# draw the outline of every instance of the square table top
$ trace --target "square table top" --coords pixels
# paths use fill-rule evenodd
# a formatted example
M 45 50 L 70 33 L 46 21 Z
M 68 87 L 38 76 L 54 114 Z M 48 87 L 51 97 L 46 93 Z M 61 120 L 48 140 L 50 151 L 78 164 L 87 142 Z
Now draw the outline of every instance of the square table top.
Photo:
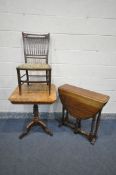
M 51 104 L 55 102 L 56 100 L 56 90 L 55 85 L 51 84 L 51 92 L 49 96 L 49 92 L 47 84 L 33 83 L 29 85 L 25 84 L 24 83 L 21 87 L 22 89 L 22 93 L 23 94 L 19 95 L 19 90 L 18 85 L 12 93 L 9 98 L 9 101 L 14 104 Z

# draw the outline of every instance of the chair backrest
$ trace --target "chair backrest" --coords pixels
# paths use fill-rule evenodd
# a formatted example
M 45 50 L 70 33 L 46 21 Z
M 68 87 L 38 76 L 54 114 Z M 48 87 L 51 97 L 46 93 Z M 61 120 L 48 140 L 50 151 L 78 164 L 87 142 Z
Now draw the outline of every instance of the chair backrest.
M 49 45 L 50 36 L 49 32 L 48 34 L 30 34 L 22 32 L 23 41 L 24 51 L 25 63 L 48 63 L 48 59 Z

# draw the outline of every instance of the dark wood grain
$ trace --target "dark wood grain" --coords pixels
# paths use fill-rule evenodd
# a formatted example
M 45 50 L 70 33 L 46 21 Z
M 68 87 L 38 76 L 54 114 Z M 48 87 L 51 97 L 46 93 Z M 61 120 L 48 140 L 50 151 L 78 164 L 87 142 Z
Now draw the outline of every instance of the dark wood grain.
M 60 98 L 63 105 L 67 110 L 68 108 L 69 113 L 74 116 L 81 119 L 85 119 L 90 118 L 98 113 L 98 111 L 102 109 L 104 105 L 108 102 L 109 98 L 109 96 L 99 93 L 88 90 L 78 87 L 77 87 L 70 85 L 66 84 L 64 85 L 59 87 L 58 89 Z
M 100 123 L 101 112 L 104 106 L 108 101 L 109 100 L 109 96 L 99 93 L 85 89 L 78 87 L 66 84 L 64 85 L 63 85 L 58 88 L 59 94 L 63 107 L 62 114 L 62 118 L 61 122 L 59 126 L 65 125 L 70 127 L 75 130 L 74 131 L 75 134 L 79 133 L 83 135 L 93 144 L 95 143 L 97 136 L 97 134 Z M 81 120 L 89 119 L 91 118 L 92 120 L 90 130 L 89 132 L 85 131 L 81 129 Z M 69 114 L 73 116 L 72 117 L 76 118 L 76 123 L 72 123 L 69 119 Z

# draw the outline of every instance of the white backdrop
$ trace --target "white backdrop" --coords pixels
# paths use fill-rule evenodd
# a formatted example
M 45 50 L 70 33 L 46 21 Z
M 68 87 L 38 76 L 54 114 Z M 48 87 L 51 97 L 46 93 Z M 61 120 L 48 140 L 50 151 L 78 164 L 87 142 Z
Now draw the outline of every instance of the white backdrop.
M 116 113 L 116 1 L 114 0 L 19 0 L 0 0 L 0 112 L 6 112 L 10 111 L 15 112 L 27 112 L 32 111 L 32 106 L 24 105 L 13 105 L 8 101 L 8 97 L 17 85 L 16 65 L 24 62 L 21 32 L 44 33 L 50 32 L 51 36 L 50 49 L 49 61 L 52 66 L 52 81 L 57 87 L 65 83 L 68 83 L 99 92 L 109 95 L 111 97 L 109 102 L 103 110 L 104 113 Z M 58 99 L 54 105 L 48 106 L 41 106 L 39 111 L 46 112 L 61 112 L 61 106 Z

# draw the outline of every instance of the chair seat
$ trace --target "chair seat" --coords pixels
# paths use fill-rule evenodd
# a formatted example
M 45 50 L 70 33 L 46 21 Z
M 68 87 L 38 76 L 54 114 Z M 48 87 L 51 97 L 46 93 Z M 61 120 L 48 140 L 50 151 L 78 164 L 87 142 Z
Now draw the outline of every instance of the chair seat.
M 17 69 L 26 70 L 50 70 L 51 68 L 52 67 L 48 64 L 32 64 L 24 63 L 26 64 L 22 64 L 17 67 Z

